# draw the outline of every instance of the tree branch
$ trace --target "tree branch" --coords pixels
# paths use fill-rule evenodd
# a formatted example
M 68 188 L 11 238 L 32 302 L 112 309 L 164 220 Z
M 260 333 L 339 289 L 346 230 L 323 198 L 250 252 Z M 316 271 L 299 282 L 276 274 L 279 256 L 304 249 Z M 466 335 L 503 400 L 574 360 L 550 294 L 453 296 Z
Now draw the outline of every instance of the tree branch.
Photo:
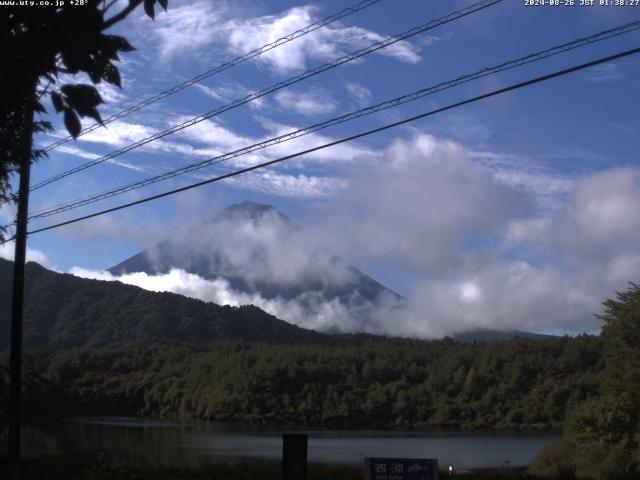
M 107 4 L 106 5 L 106 0 L 103 0 L 103 5 L 105 5 L 103 8 L 103 13 L 106 13 L 112 6 L 116 4 L 118 0 L 113 0 Z
M 126 18 L 136 7 L 142 3 L 142 0 L 131 0 L 128 6 L 120 12 L 109 19 L 105 21 L 104 25 L 103 30 L 107 29 Z

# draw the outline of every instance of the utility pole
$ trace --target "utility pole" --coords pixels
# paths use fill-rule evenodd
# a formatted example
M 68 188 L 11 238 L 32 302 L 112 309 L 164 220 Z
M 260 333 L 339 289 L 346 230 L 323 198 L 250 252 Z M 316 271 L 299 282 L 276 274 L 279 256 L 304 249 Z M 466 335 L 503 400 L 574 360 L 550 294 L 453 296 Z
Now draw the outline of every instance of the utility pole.
M 20 175 L 16 224 L 11 326 L 10 351 L 9 410 L 8 453 L 8 480 L 22 480 L 22 472 L 20 442 L 21 408 L 22 364 L 24 293 L 24 277 L 26 254 L 27 224 L 31 161 L 32 155 L 32 143 L 36 84 L 27 83 L 31 89 L 24 97 L 21 114 L 23 123 L 21 131 L 22 135 L 18 137 L 18 141 L 23 141 L 22 158 L 20 168 Z

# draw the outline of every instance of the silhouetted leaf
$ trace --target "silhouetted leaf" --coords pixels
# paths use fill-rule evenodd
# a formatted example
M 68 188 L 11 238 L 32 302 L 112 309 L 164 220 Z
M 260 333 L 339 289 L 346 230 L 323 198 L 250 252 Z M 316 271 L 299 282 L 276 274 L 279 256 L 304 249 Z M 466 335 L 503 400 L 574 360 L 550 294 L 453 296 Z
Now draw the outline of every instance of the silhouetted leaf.
M 72 43 L 61 50 L 61 57 L 64 64 L 71 74 L 75 74 L 79 72 L 82 68 L 86 66 L 87 55 L 82 52 L 78 45 Z
M 83 115 L 85 115 L 84 111 L 97 106 L 104 102 L 97 90 L 93 86 L 80 84 L 81 85 L 62 85 L 61 90 L 66 97 L 67 103 L 73 108 L 79 111 Z
M 87 73 L 92 81 L 92 82 L 96 84 L 99 83 L 102 79 L 104 71 L 104 66 L 99 63 L 100 62 L 95 62 L 90 69 L 87 70 Z
M 122 44 L 122 37 L 117 36 L 113 35 L 101 35 L 101 49 L 103 54 L 107 59 L 114 60 L 119 60 L 118 52 L 119 48 Z
M 88 116 L 92 118 L 98 122 L 99 124 L 104 126 L 104 124 L 98 111 L 96 108 L 91 108 L 86 112 L 85 116 Z
M 52 125 L 51 122 L 44 120 L 39 120 L 34 122 L 34 132 L 40 133 L 49 132 L 53 132 L 54 130 Z
M 150 18 L 154 19 L 155 16 L 154 7 L 155 0 L 144 0 L 144 9 L 146 13 Z
M 80 121 L 75 113 L 71 108 L 64 108 L 64 122 L 66 127 L 68 131 L 74 139 L 78 137 L 81 131 L 81 125 Z
M 55 109 L 58 113 L 62 111 L 64 107 L 64 105 L 62 97 L 59 93 L 55 92 L 51 92 L 51 97 L 52 103 Z
M 117 50 L 125 52 L 134 51 L 135 49 L 124 37 L 116 36 L 110 36 L 113 44 L 117 46 Z
M 103 78 L 109 83 L 116 85 L 121 88 L 121 79 L 120 74 L 117 68 L 113 64 L 108 64 L 105 68 Z
M 42 113 L 46 113 L 46 109 L 44 107 L 40 102 L 36 101 L 35 103 L 34 101 L 34 111 L 37 112 Z
M 164 10 L 165 11 L 167 10 L 168 4 L 168 0 L 158 0 L 158 2 Z
M 48 153 L 45 151 L 41 149 L 32 149 L 31 157 L 32 161 L 37 161 L 42 158 L 48 158 Z

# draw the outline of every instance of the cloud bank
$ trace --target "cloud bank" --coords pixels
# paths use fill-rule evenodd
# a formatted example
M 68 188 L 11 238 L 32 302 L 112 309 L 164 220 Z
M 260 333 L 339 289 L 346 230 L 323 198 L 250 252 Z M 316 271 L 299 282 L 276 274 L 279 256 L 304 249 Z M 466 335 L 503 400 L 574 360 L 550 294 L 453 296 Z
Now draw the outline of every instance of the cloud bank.
M 381 155 L 373 168 L 353 170 L 344 188 L 322 209 L 322 220 L 300 230 L 278 217 L 261 217 L 249 223 L 229 219 L 190 236 L 190 247 L 200 252 L 217 252 L 221 276 L 210 280 L 176 268 L 158 275 L 133 274 L 117 277 L 74 270 L 75 274 L 122 281 L 156 291 L 167 290 L 208 301 L 232 305 L 253 304 L 286 321 L 317 330 L 365 331 L 380 334 L 430 338 L 475 328 L 521 329 L 573 333 L 598 330 L 599 324 L 592 314 L 601 311 L 601 302 L 637 279 L 640 268 L 640 221 L 634 213 L 640 210 L 640 167 L 609 169 L 572 179 L 564 184 L 554 212 L 539 209 L 535 193 L 483 163 L 461 145 L 421 133 L 408 140 L 397 140 Z M 370 302 L 329 295 L 332 288 L 349 284 L 349 270 L 337 268 L 327 251 L 361 264 L 380 259 L 401 265 L 421 279 L 409 291 L 405 300 L 382 297 Z M 295 286 L 311 279 L 322 288 L 289 298 L 237 290 L 225 277 L 240 277 L 256 285 L 266 281 L 279 288 Z
M 275 15 L 249 16 L 238 16 L 236 5 L 223 2 L 212 3 L 202 1 L 171 8 L 171 15 L 159 15 L 152 29 L 139 19 L 139 31 L 144 32 L 139 40 L 144 41 L 147 37 L 155 39 L 160 63 L 168 64 L 197 53 L 203 61 L 229 60 L 230 56 L 241 55 L 282 38 L 319 20 L 319 7 L 312 5 L 298 6 Z M 337 58 L 350 52 L 367 46 L 372 43 L 386 40 L 385 36 L 365 28 L 349 26 L 336 22 L 282 45 L 257 57 L 255 61 L 278 73 L 287 73 L 307 68 L 311 62 L 323 62 Z M 421 59 L 420 50 L 437 39 L 431 36 L 419 44 L 406 41 L 401 41 L 377 52 L 404 63 L 418 63 Z M 212 52 L 204 56 L 202 52 Z
M 233 289 L 229 281 L 221 277 L 213 280 L 209 280 L 181 269 L 173 269 L 164 274 L 151 275 L 141 272 L 116 276 L 106 271 L 95 271 L 74 267 L 67 272 L 79 277 L 107 281 L 117 281 L 156 292 L 171 292 L 208 302 L 231 306 L 254 305 L 281 319 L 304 328 L 309 328 L 321 331 L 335 330 L 351 332 L 362 331 L 362 321 L 354 317 L 354 308 L 368 308 L 357 302 L 352 303 L 336 298 L 328 299 L 318 292 L 308 292 L 289 300 L 281 297 L 267 298 L 259 293 L 248 293 Z

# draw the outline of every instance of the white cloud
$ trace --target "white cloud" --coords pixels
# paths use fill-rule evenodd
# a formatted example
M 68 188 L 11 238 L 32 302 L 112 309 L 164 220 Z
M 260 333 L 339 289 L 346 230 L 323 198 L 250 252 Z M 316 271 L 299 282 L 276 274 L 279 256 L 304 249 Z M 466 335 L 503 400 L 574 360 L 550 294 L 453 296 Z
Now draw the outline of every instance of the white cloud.
M 165 63 L 198 53 L 201 60 L 221 57 L 207 52 L 216 52 L 221 44 L 226 46 L 232 54 L 241 55 L 281 38 L 318 20 L 318 7 L 309 5 L 292 8 L 280 14 L 248 18 L 229 18 L 231 14 L 238 15 L 235 6 L 228 6 L 201 1 L 182 6 L 172 7 L 169 15 L 159 16 L 152 28 L 140 21 L 140 27 L 157 38 L 160 61 Z M 377 33 L 360 27 L 347 27 L 338 23 L 334 23 L 279 46 L 257 57 L 257 61 L 270 66 L 277 71 L 284 72 L 305 68 L 310 60 L 329 60 L 387 38 Z M 420 51 L 425 41 L 420 46 L 403 40 L 378 52 L 402 62 L 415 63 L 421 60 Z M 435 37 L 429 37 L 430 44 Z
M 50 268 L 52 265 L 47 255 L 43 252 L 39 250 L 27 247 L 26 256 L 26 261 L 29 262 L 31 261 L 36 262 L 46 267 Z M 7 260 L 13 261 L 15 252 L 15 246 L 14 242 L 8 242 L 0 245 L 0 258 L 3 258 Z
M 81 137 L 81 141 L 86 142 L 104 144 L 116 147 L 121 147 L 138 141 L 154 134 L 156 130 L 144 125 L 122 121 L 116 121 L 104 127 L 99 128 Z M 159 142 L 153 142 L 154 145 Z
M 223 127 L 211 120 L 206 120 L 196 124 L 160 139 L 149 142 L 134 149 L 134 151 L 142 151 L 167 154 L 173 154 L 178 153 L 187 157 L 210 157 L 251 143 L 251 139 L 243 137 Z M 63 146 L 61 151 L 88 159 L 95 159 L 102 156 L 86 150 L 92 144 L 102 144 L 117 149 L 131 145 L 157 134 L 161 130 L 140 124 L 121 121 L 117 121 L 110 124 L 105 128 L 100 128 L 81 137 L 85 149 L 73 146 Z M 119 165 L 132 170 L 147 172 L 156 170 L 157 165 L 143 164 L 134 164 L 119 157 L 108 159 L 108 163 Z M 167 126 L 174 126 L 182 123 L 191 118 L 184 116 L 174 116 L 167 122 Z M 200 148 L 192 142 L 204 144 L 215 148 Z
M 539 210 L 549 213 L 557 210 L 562 204 L 564 198 L 572 189 L 576 180 L 575 175 L 560 173 L 550 168 L 542 166 L 539 159 L 522 155 L 504 154 L 484 151 L 480 152 L 476 151 L 470 153 L 471 157 L 475 162 L 491 171 L 497 180 L 515 189 L 530 193 L 534 196 Z
M 99 84 L 95 85 L 102 98 L 106 104 L 110 107 L 116 106 L 118 104 L 122 103 L 126 96 L 124 93 L 124 89 L 122 89 L 116 86 L 106 82 L 102 82 Z
M 361 84 L 354 82 L 350 82 L 345 85 L 348 92 L 356 101 L 357 105 L 362 107 L 368 105 L 371 101 L 373 96 L 371 91 L 366 87 Z
M 332 96 L 331 92 L 324 89 L 316 88 L 303 92 L 297 92 L 290 90 L 282 90 L 275 95 L 276 101 L 285 109 L 307 116 L 311 116 L 330 113 L 336 110 L 338 106 L 337 101 Z
M 176 137 L 186 143 L 167 142 L 159 148 L 168 151 L 178 152 L 188 157 L 210 158 L 279 136 L 287 134 L 299 128 L 276 123 L 260 117 L 263 127 L 269 131 L 267 135 L 260 137 L 251 137 L 242 135 L 221 125 L 214 120 L 205 120 L 177 133 Z M 265 149 L 259 150 L 225 161 L 225 165 L 237 168 L 243 168 L 277 158 L 293 154 L 317 146 L 335 141 L 335 138 L 316 133 L 312 133 L 273 145 Z M 354 142 L 350 142 L 310 153 L 287 162 L 287 168 L 298 168 L 309 161 L 320 162 L 350 162 L 357 159 L 370 158 L 377 156 L 377 152 L 362 145 Z M 174 121 L 178 123 L 184 121 L 187 117 L 179 117 Z
M 351 254 L 373 258 L 392 258 L 403 263 L 409 268 L 423 271 L 452 264 L 459 260 L 465 242 L 469 236 L 489 236 L 497 233 L 509 220 L 530 213 L 530 197 L 498 182 L 490 172 L 474 164 L 461 146 L 426 135 L 418 135 L 410 141 L 397 141 L 391 146 L 382 160 L 372 167 L 354 172 L 348 189 L 336 199 L 335 211 L 340 213 L 342 225 L 336 226 L 336 242 Z
M 208 119 L 196 124 L 176 133 L 176 137 L 205 145 L 214 149 L 203 150 L 199 149 L 195 150 L 200 154 L 211 156 L 230 151 L 255 143 L 255 139 L 241 135 L 229 129 L 222 126 L 214 120 Z M 173 123 L 178 124 L 188 121 L 189 117 L 176 117 Z
M 560 246 L 565 254 L 575 258 L 597 260 L 611 260 L 619 255 L 640 252 L 640 216 L 636 214 L 640 209 L 640 169 L 630 167 L 610 169 L 581 179 L 577 181 L 562 210 L 550 225 L 549 238 L 553 245 Z
M 62 145 L 56 148 L 57 152 L 71 155 L 90 160 L 95 160 L 101 157 L 100 155 L 75 147 L 75 146 Z M 154 170 L 144 165 L 137 165 L 124 161 L 119 158 L 114 158 L 106 161 L 107 163 L 120 166 L 133 171 L 149 173 Z
M 242 86 L 237 83 L 225 85 L 220 85 L 213 87 L 199 83 L 193 84 L 193 86 L 209 97 L 225 103 L 229 103 L 253 93 L 252 91 Z M 260 97 L 254 99 L 246 105 L 252 108 L 261 109 L 266 105 L 265 97 Z
M 100 157 L 98 154 L 84 150 L 74 146 L 66 145 L 66 144 L 58 147 L 55 149 L 59 152 L 71 155 L 90 160 L 94 160 Z
M 90 245 L 101 241 L 140 245 L 162 238 L 167 234 L 166 224 L 154 215 L 146 214 L 140 215 L 134 210 L 125 210 L 120 212 L 97 216 L 87 221 L 77 222 L 60 229 L 53 230 L 52 234 L 61 237 L 72 237 L 76 240 L 80 240 Z M 136 197 L 128 197 L 132 199 Z
M 599 324 L 592 314 L 600 310 L 601 295 L 609 293 L 587 277 L 578 277 L 553 267 L 536 267 L 524 261 L 507 261 L 494 257 L 484 258 L 474 254 L 464 265 L 448 274 L 419 285 L 409 294 L 407 307 L 399 312 L 397 326 L 405 335 L 435 337 L 475 328 L 541 330 L 550 328 L 575 333 L 595 330 Z
M 215 88 L 203 84 L 197 83 L 193 85 L 193 86 L 209 97 L 218 100 L 222 101 L 227 102 L 232 99 L 235 95 L 227 89 L 223 87 L 219 87 Z
M 0 221 L 3 225 L 14 222 L 16 218 L 16 214 L 17 206 L 12 202 L 8 202 L 0 205 Z
M 382 41 L 387 38 L 375 32 L 355 26 L 347 27 L 334 23 L 258 56 L 258 60 L 279 71 L 290 71 L 305 68 L 309 59 L 329 60 L 368 46 L 373 43 Z M 317 8 L 312 6 L 294 7 L 281 15 L 270 15 L 243 21 L 233 20 L 228 23 L 229 43 L 234 53 L 240 53 L 255 49 L 278 39 L 315 21 Z M 416 63 L 420 61 L 420 47 L 406 41 L 400 41 L 377 52 L 406 63 Z
M 633 213 L 640 210 L 640 168 L 616 168 L 593 174 L 576 181 L 559 211 L 554 217 L 528 217 L 512 220 L 504 230 L 503 243 L 493 255 L 485 252 L 466 252 L 464 262 L 418 287 L 410 296 L 410 305 L 403 318 L 408 332 L 433 331 L 438 334 L 475 327 L 536 329 L 556 327 L 572 333 L 596 330 L 600 323 L 591 315 L 601 310 L 600 302 L 626 287 L 628 281 L 639 281 L 640 261 L 640 222 Z M 534 258 L 534 262 L 521 259 L 509 259 L 501 249 L 517 248 L 509 256 L 521 254 Z M 471 301 L 460 293 L 473 284 L 478 292 Z
M 283 286 L 294 286 L 312 278 L 321 280 L 323 284 L 335 286 L 343 284 L 352 277 L 351 272 L 324 251 L 324 246 L 309 234 L 297 229 L 295 225 L 282 218 L 273 211 L 260 212 L 255 218 L 225 218 L 176 233 L 172 239 L 171 255 L 177 259 L 190 260 L 194 252 L 206 258 L 209 266 L 215 266 L 215 271 L 224 276 L 242 278 L 250 284 L 263 282 Z
M 190 54 L 197 51 L 202 56 L 212 44 L 219 40 L 221 33 L 221 24 L 224 20 L 225 11 L 221 10 L 219 1 L 215 3 L 201 1 L 174 7 L 173 5 L 168 15 L 158 15 L 153 26 L 149 27 L 144 23 L 140 26 L 146 26 L 157 37 L 160 61 L 165 63 Z M 148 18 L 143 20 L 148 22 Z
M 284 174 L 271 170 L 265 170 L 236 177 L 229 179 L 229 183 L 244 189 L 252 190 L 272 195 L 295 199 L 315 199 L 328 197 L 347 187 L 347 181 L 338 177 L 311 176 L 303 174 Z
M 351 162 L 375 158 L 380 155 L 379 151 L 367 147 L 363 144 L 352 141 L 337 145 L 310 153 L 287 162 L 287 165 L 295 165 L 299 166 L 303 163 L 307 163 L 312 160 L 316 162 Z M 280 143 L 269 148 L 267 155 L 273 158 L 284 156 L 325 144 L 334 142 L 337 138 L 314 132 L 297 138 L 291 141 Z M 280 136 L 296 130 L 298 128 L 288 125 L 280 124 L 264 120 L 263 126 L 269 130 L 270 135 L 275 136 Z
M 425 337 L 445 335 L 471 328 L 528 329 L 536 331 L 554 328 L 570 333 L 596 330 L 600 323 L 592 316 L 601 310 L 600 302 L 626 287 L 628 281 L 637 281 L 640 264 L 640 220 L 632 213 L 640 210 L 640 168 L 612 169 L 576 179 L 554 182 L 549 178 L 549 185 L 497 174 L 494 170 L 470 161 L 468 152 L 458 145 L 421 134 L 412 140 L 396 142 L 389 150 L 385 164 L 373 173 L 358 175 L 338 198 L 332 215 L 339 211 L 343 214 L 339 224 L 332 220 L 318 228 L 334 241 L 335 248 L 345 250 L 344 258 L 387 259 L 392 262 L 400 261 L 426 279 L 409 293 L 406 305 L 389 309 L 381 305 L 367 327 L 371 332 Z M 541 216 L 530 204 L 532 195 L 558 194 L 558 209 Z M 394 319 L 392 326 L 386 320 L 391 314 Z
M 625 77 L 620 64 L 616 63 L 606 63 L 606 64 L 594 66 L 587 73 L 585 77 L 587 81 L 597 84 L 618 81 L 624 79 Z
M 344 187 L 345 181 L 334 176 L 297 171 L 310 162 L 323 163 L 349 162 L 375 157 L 378 153 L 360 144 L 352 142 L 313 152 L 289 161 L 286 165 L 278 166 L 275 170 L 287 170 L 287 173 L 273 171 L 255 174 L 250 178 L 242 178 L 231 181 L 238 187 L 291 198 L 318 198 L 327 196 Z M 224 126 L 212 119 L 207 119 L 180 131 L 173 135 L 141 146 L 138 150 L 164 154 L 178 154 L 186 162 L 211 158 L 297 130 L 292 126 L 279 124 L 259 118 L 269 133 L 262 137 L 248 137 Z M 155 129 L 133 123 L 115 122 L 106 129 L 99 129 L 81 138 L 88 140 L 82 148 L 66 145 L 60 147 L 60 152 L 92 160 L 101 157 L 90 150 L 92 143 L 101 143 L 116 147 L 124 146 L 156 133 Z M 335 138 L 316 133 L 312 133 L 225 161 L 223 167 L 243 168 L 299 152 L 320 145 L 333 142 Z M 127 156 L 110 159 L 108 163 L 143 173 L 156 174 L 175 169 L 177 159 L 173 156 L 171 165 L 163 166 L 159 161 L 134 163 L 125 160 Z M 210 178 L 212 174 L 195 171 L 189 175 L 198 180 Z M 170 120 L 172 125 L 183 123 L 190 117 L 176 116 Z M 75 199 L 78 193 L 68 191 Z
M 513 187 L 529 191 L 538 195 L 555 195 L 564 194 L 570 191 L 574 183 L 574 179 L 557 175 L 544 173 L 527 171 L 523 169 L 519 169 L 507 170 L 505 169 L 494 172 L 496 178 L 505 184 Z

